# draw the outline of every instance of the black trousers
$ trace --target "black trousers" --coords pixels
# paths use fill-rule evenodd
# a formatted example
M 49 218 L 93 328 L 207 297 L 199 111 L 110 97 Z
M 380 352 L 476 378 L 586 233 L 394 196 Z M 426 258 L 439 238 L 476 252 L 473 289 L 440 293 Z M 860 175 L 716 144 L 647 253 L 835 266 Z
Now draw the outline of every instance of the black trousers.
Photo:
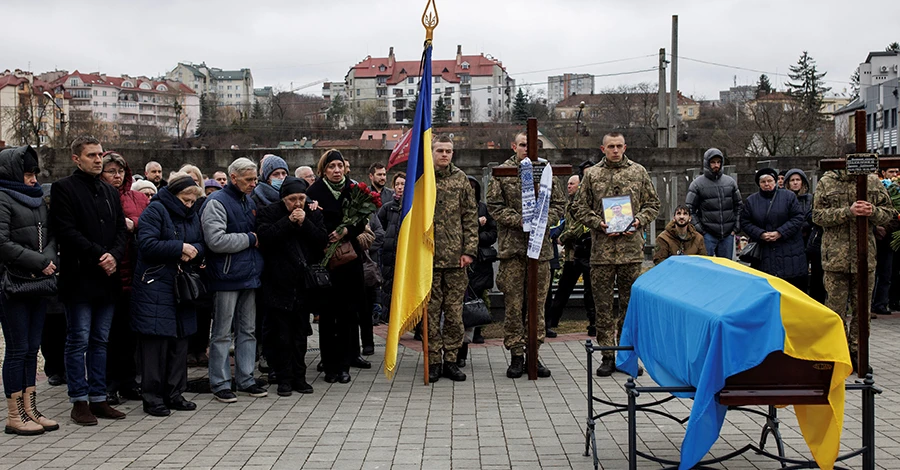
M 107 390 L 111 393 L 129 389 L 136 389 L 138 385 L 136 379 L 137 372 L 136 335 L 131 329 L 130 322 L 130 313 L 131 295 L 130 291 L 123 291 L 118 297 L 109 333 L 107 359 Z
M 44 372 L 46 376 L 59 375 L 65 378 L 65 366 L 64 353 L 66 341 L 66 335 L 67 323 L 65 314 L 61 313 L 51 313 L 48 307 L 48 313 L 45 318 L 44 327 L 42 332 L 41 347 L 41 352 L 44 358 Z
M 871 300 L 871 311 L 883 311 L 888 309 L 889 299 L 889 292 L 891 287 L 892 273 L 892 268 L 894 253 L 890 246 L 891 237 L 887 236 L 883 239 L 876 242 L 877 247 L 875 273 L 875 284 L 873 290 L 873 297 Z
M 827 294 L 824 284 L 824 272 L 821 260 L 821 253 L 815 253 L 811 255 L 808 254 L 810 265 L 810 271 L 808 291 L 808 295 L 813 299 L 824 304 Z
M 593 325 L 596 317 L 590 278 L 590 269 L 589 260 L 585 259 L 575 259 L 577 260 L 565 262 L 558 283 L 556 292 L 549 310 L 550 314 L 547 317 L 547 327 L 557 327 L 562 316 L 565 307 L 574 289 L 579 277 L 583 277 L 584 293 L 584 303 L 587 320 Z
M 282 309 L 271 309 L 267 318 L 272 331 L 268 347 L 273 349 L 273 354 L 267 357 L 279 382 L 288 384 L 305 382 L 307 366 L 305 360 L 308 345 L 307 338 L 311 328 L 309 321 L 309 312 L 301 309 L 286 310 Z
M 208 304 L 198 305 L 196 309 L 197 321 L 198 329 L 196 333 L 188 337 L 188 350 L 189 354 L 200 355 L 206 353 L 209 345 L 210 331 L 213 311 L 214 309 L 211 303 Z
M 188 342 L 187 338 L 179 338 L 148 335 L 140 335 L 140 347 L 142 379 L 142 396 L 144 404 L 151 405 L 165 404 L 179 398 L 186 389 L 187 385 L 187 358 Z
M 376 293 L 377 287 L 365 287 L 365 300 L 363 308 L 357 312 L 358 334 L 357 344 L 361 343 L 361 347 L 374 347 L 374 337 L 372 315 L 376 298 Z M 357 353 L 360 352 L 359 346 L 357 346 Z

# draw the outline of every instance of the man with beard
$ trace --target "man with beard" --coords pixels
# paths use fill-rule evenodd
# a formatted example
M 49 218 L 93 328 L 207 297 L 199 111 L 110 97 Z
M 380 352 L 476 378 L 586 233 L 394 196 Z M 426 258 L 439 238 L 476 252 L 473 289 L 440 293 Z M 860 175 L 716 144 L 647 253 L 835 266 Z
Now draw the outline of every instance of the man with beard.
M 683 204 L 676 207 L 674 219 L 667 224 L 664 232 L 657 236 L 657 250 L 654 256 L 654 264 L 659 264 L 670 256 L 683 255 L 707 255 L 703 236 L 696 231 L 691 223 L 691 215 L 688 207 Z
M 380 193 L 382 201 L 390 201 L 393 196 L 393 192 L 390 188 L 386 187 L 387 171 L 385 165 L 379 162 L 372 163 L 368 170 L 368 176 L 372 189 L 377 192 Z

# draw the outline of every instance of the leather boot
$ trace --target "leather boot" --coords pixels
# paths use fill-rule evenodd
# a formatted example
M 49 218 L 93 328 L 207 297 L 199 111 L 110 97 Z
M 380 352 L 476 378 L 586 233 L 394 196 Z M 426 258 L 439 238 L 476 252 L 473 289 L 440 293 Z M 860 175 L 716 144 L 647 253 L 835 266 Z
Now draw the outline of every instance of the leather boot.
M 54 431 L 59 429 L 59 425 L 57 422 L 46 417 L 38 410 L 37 405 L 36 390 L 34 386 L 32 386 L 25 389 L 23 398 L 26 400 L 26 412 L 31 420 L 43 427 L 45 431 Z
M 126 417 L 125 413 L 123 413 L 113 408 L 105 401 L 101 402 L 94 402 L 90 403 L 90 410 L 92 414 L 98 418 L 119 420 Z
M 511 358 L 511 362 L 508 368 L 507 373 L 507 378 L 519 378 L 523 375 L 525 362 L 525 359 L 523 355 L 513 355 Z
M 87 401 L 78 401 L 73 404 L 73 408 L 70 416 L 73 422 L 76 424 L 84 426 L 90 426 L 97 425 L 98 423 L 97 419 L 91 411 Z
M 600 365 L 596 371 L 596 375 L 599 377 L 606 377 L 611 376 L 615 369 L 615 359 L 613 358 L 603 357 Z
M 434 364 L 429 364 L 429 383 L 433 383 L 438 381 L 442 374 L 442 363 L 436 363 Z
M 459 370 L 459 368 L 456 363 L 448 362 L 444 362 L 443 367 L 442 376 L 448 378 L 453 381 L 465 381 L 467 377 L 466 378 L 466 374 Z
M 464 368 L 467 364 L 467 356 L 469 343 L 464 342 L 457 352 L 457 358 L 456 365 L 460 368 Z
M 8 412 L 7 422 L 5 428 L 5 434 L 30 435 L 36 435 L 44 433 L 44 428 L 30 419 L 26 412 L 26 408 L 22 391 L 16 393 L 12 394 L 11 398 L 7 398 Z

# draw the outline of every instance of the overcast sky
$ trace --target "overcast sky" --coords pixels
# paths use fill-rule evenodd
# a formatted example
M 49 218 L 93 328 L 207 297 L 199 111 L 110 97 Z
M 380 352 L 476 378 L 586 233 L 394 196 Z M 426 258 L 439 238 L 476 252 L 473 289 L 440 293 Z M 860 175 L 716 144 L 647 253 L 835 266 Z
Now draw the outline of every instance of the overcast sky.
M 688 96 L 713 98 L 736 81 L 738 85 L 755 83 L 761 71 L 770 72 L 773 84 L 782 88 L 789 67 L 807 49 L 835 92 L 849 87 L 848 78 L 869 51 L 882 50 L 889 42 L 900 41 L 900 31 L 891 27 L 900 16 L 900 4 L 895 0 L 852 2 L 829 0 L 754 1 L 710 0 L 675 1 L 539 0 L 494 1 L 488 0 L 437 0 L 440 23 L 435 33 L 435 59 L 454 57 L 458 43 L 466 54 L 486 53 L 500 59 L 517 83 L 542 87 L 548 76 L 568 72 L 606 75 L 655 68 L 660 46 L 671 52 L 671 15 L 679 14 L 679 89 Z M 58 69 L 150 76 L 162 75 L 183 60 L 226 69 L 251 68 L 256 88 L 270 85 L 282 90 L 323 79 L 342 81 L 349 68 L 367 55 L 384 57 L 392 45 L 398 60 L 418 60 L 424 35 L 420 20 L 425 0 L 343 0 L 339 1 L 279 0 L 236 1 L 232 0 L 157 0 L 149 2 L 33 0 L 2 3 L 4 44 L 0 50 L 0 69 L 29 69 L 36 72 Z M 657 81 L 659 72 L 654 71 L 597 78 L 597 91 L 614 85 Z M 867 23 L 884 25 L 852 31 L 850 26 L 868 17 Z M 753 71 L 703 64 L 687 58 L 744 68 Z M 320 95 L 321 84 L 301 91 Z

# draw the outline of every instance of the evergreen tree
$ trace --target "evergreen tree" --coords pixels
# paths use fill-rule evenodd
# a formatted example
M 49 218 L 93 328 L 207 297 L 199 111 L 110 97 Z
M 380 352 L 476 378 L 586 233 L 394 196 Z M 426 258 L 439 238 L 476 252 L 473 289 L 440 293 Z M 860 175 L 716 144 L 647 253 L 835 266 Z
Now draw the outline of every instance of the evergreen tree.
M 885 49 L 886 52 L 900 52 L 900 43 L 896 42 L 891 42 Z
M 337 126 L 348 111 L 348 107 L 340 93 L 332 99 L 331 104 L 327 112 L 326 117 L 329 123 L 333 126 Z
M 210 125 L 209 120 L 209 114 L 207 98 L 205 93 L 200 94 L 200 114 L 196 131 L 197 135 L 204 135 L 208 133 L 208 129 Z
M 832 89 L 829 87 L 825 87 L 822 79 L 827 72 L 818 72 L 815 59 L 808 55 L 808 51 L 804 51 L 796 65 L 790 67 L 790 72 L 788 75 L 792 81 L 786 83 L 789 94 L 797 100 L 804 111 L 811 117 L 818 116 L 823 103 L 823 94 Z
M 447 125 L 450 121 L 450 109 L 446 106 L 442 96 L 440 96 L 437 102 L 433 111 L 433 124 L 435 127 L 440 126 L 442 127 Z
M 406 115 L 410 125 L 414 123 L 419 94 L 417 90 L 414 98 L 408 101 Z
M 859 70 L 858 67 L 850 77 L 850 97 L 851 101 L 856 100 L 859 96 L 860 89 L 859 84 Z
M 757 87 L 756 96 L 758 98 L 765 95 L 772 93 L 773 89 L 769 77 L 765 74 L 760 75 Z
M 260 101 L 256 100 L 251 110 L 251 119 L 258 121 L 265 120 L 265 112 L 263 107 Z
M 527 120 L 529 116 L 528 107 L 528 101 L 526 96 L 522 89 L 519 88 L 515 98 L 512 114 L 513 121 L 520 124 L 524 124 Z

